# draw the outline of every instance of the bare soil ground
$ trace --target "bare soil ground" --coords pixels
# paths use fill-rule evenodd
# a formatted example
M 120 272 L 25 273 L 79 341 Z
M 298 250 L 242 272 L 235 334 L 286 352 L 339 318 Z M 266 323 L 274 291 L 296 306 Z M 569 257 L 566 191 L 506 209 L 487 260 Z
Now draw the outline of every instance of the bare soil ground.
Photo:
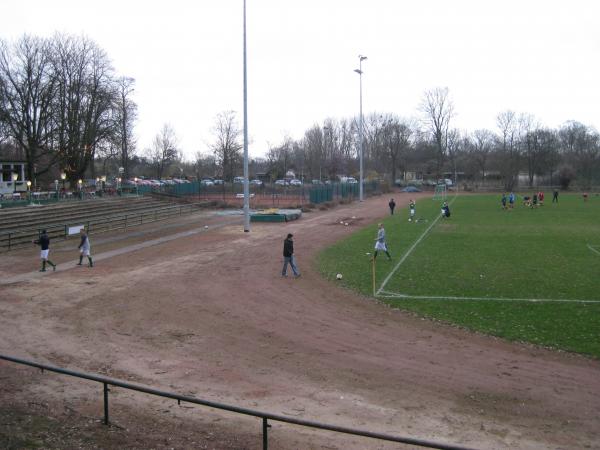
M 96 268 L 76 267 L 76 241 L 53 244 L 50 257 L 60 264 L 56 273 L 37 273 L 37 249 L 2 254 L 0 262 L 0 353 L 113 377 L 187 395 L 310 420 L 485 449 L 555 449 L 600 448 L 600 361 L 482 336 L 395 310 L 330 283 L 317 274 L 315 258 L 320 249 L 387 214 L 387 196 L 306 214 L 299 221 L 282 224 L 252 224 L 252 233 L 243 233 L 239 217 L 197 215 L 175 223 L 151 224 L 128 232 L 92 236 L 92 250 L 97 258 Z M 260 420 L 116 389 L 110 393 L 112 427 L 102 426 L 101 385 L 0 361 L 0 448 L 261 448 Z M 273 423 L 269 437 L 270 448 L 360 449 L 404 447 L 361 438 Z M 294 234 L 296 254 L 302 274 L 298 279 L 280 277 L 282 242 L 288 231 Z M 409 194 L 393 194 L 399 207 L 407 204 Z M 350 226 L 337 225 L 348 218 Z

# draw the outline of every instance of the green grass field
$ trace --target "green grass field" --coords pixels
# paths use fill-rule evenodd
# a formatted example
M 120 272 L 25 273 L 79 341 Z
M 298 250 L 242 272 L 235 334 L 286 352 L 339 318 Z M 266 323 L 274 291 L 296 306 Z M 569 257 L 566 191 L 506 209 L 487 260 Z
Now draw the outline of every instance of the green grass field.
M 423 219 L 416 223 L 408 222 L 408 210 L 402 210 L 384 220 L 388 246 L 394 258 L 390 263 L 383 254 L 376 259 L 376 289 L 379 299 L 393 306 L 470 329 L 515 341 L 521 341 L 589 355 L 600 359 L 600 197 L 592 196 L 585 204 L 580 195 L 561 195 L 559 203 L 553 205 L 547 195 L 545 205 L 533 210 L 522 206 L 519 196 L 513 211 L 501 210 L 500 195 L 466 195 L 450 198 L 452 215 L 449 219 L 438 220 L 441 202 L 426 198 L 417 202 L 417 217 Z M 326 277 L 334 279 L 337 273 L 343 274 L 343 280 L 337 281 L 366 295 L 373 295 L 370 257 L 365 253 L 373 251 L 377 225 L 370 225 L 319 254 L 319 268 Z

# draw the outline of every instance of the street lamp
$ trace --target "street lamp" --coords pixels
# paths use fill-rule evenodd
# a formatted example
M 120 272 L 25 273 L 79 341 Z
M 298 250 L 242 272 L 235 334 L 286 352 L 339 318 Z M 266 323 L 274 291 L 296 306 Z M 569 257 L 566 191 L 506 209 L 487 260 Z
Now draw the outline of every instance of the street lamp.
M 32 184 L 30 180 L 27 180 L 26 185 L 27 183 L 27 189 L 29 202 L 31 205 L 31 192 L 30 187 L 31 189 L 31 184 Z
M 17 172 L 13 172 L 11 176 L 13 182 L 14 192 L 16 195 L 16 182 L 19 176 Z
M 359 69 L 355 69 L 354 71 L 359 74 L 360 86 L 360 105 L 359 128 L 359 139 L 360 143 L 359 154 L 360 167 L 359 194 L 359 199 L 362 203 L 363 199 L 363 124 L 362 101 L 362 61 L 368 58 L 365 56 L 359 55 Z
M 83 199 L 82 190 L 82 181 L 80 178 L 77 183 L 78 183 L 79 195 L 80 199 Z
M 59 182 L 56 178 L 54 181 L 55 186 L 56 198 L 58 201 L 58 188 Z
M 62 181 L 62 185 L 63 195 L 65 195 L 65 185 L 66 173 L 63 171 L 60 175 Z
M 136 177 L 134 177 L 134 181 L 136 188 L 136 196 L 140 195 L 139 194 L 138 189 L 138 178 Z

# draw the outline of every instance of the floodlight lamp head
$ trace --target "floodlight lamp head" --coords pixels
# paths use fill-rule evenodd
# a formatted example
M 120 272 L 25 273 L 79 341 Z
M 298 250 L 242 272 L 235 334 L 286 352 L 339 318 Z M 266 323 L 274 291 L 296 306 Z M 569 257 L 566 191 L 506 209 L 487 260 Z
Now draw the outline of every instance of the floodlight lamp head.
M 359 55 L 360 62 L 361 61 L 368 59 L 366 56 Z
M 359 74 L 362 74 L 362 71 L 359 69 L 356 69 L 353 71 Z

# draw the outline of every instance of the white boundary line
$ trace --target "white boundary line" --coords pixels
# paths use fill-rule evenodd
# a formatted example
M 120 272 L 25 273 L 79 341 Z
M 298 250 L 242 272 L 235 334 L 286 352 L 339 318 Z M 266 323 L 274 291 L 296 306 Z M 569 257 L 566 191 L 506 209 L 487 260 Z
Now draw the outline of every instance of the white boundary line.
M 410 299 L 414 299 L 419 300 L 423 299 L 436 300 L 452 300 L 475 301 L 498 301 L 521 302 L 568 302 L 577 303 L 596 304 L 600 303 L 600 300 L 561 299 L 548 299 L 526 298 L 515 298 L 493 297 L 469 297 L 447 296 L 426 296 L 397 293 L 386 291 L 382 291 L 383 295 L 379 295 L 379 297 L 387 298 Z
M 599 251 L 594 247 L 600 247 L 596 245 L 594 246 L 589 245 L 591 244 L 587 244 L 587 247 L 592 251 L 599 255 L 600 255 L 600 251 Z
M 424 239 L 431 229 L 440 219 L 442 215 L 439 215 L 432 223 L 407 251 L 396 265 L 384 280 L 379 288 L 375 293 L 375 297 L 409 299 L 448 300 L 479 301 L 486 301 L 541 302 L 568 302 L 593 304 L 600 303 L 600 300 L 561 299 L 547 299 L 525 298 L 482 297 L 435 296 L 412 295 L 387 291 L 383 291 L 385 286 L 400 266 L 414 250 L 419 243 Z M 600 255 L 600 252 L 589 244 L 587 244 L 588 248 L 594 252 Z M 453 203 L 457 196 L 455 195 L 449 204 Z
M 376 292 L 375 296 L 378 296 L 394 274 L 403 263 L 413 251 L 416 247 L 425 237 L 433 227 L 440 219 L 442 217 L 440 213 L 438 213 L 437 217 L 407 251 L 396 265 L 384 280 L 379 288 Z M 453 203 L 457 196 L 456 194 L 449 204 Z

